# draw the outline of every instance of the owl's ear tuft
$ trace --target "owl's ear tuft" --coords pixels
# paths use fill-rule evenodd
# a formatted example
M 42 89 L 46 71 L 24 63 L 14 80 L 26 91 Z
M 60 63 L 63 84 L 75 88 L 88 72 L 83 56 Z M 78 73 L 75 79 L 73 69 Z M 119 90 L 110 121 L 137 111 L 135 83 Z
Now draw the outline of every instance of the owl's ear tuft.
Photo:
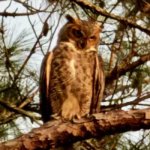
M 102 27 L 102 23 L 98 22 L 96 22 L 97 26 Z
M 99 22 L 94 22 L 94 24 L 95 28 L 96 28 L 100 31 L 101 31 L 103 27 L 101 23 Z
M 67 21 L 71 23 L 75 23 L 76 21 L 71 15 L 67 14 L 66 17 Z

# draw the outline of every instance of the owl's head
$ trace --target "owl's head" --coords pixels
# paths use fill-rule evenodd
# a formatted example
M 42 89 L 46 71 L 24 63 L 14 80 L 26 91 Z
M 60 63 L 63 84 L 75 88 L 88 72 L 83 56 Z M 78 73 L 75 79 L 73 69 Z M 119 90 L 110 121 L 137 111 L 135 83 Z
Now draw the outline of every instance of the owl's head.
M 93 48 L 97 48 L 100 39 L 99 38 L 99 34 L 101 30 L 100 24 L 98 22 L 90 20 L 88 21 L 78 19 L 71 17 L 73 16 L 67 15 L 66 18 L 67 18 L 67 22 L 62 28 L 60 31 L 59 36 L 58 42 L 69 42 L 73 44 L 78 50 L 85 50 Z

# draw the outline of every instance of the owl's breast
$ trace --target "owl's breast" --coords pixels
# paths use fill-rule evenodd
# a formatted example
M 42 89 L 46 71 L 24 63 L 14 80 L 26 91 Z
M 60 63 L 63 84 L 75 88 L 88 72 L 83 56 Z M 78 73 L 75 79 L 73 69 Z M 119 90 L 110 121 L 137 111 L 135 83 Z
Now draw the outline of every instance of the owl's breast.
M 54 56 L 52 65 L 53 65 L 52 69 L 55 74 L 57 74 L 57 78 L 62 78 L 60 79 L 64 82 L 68 81 L 67 82 L 66 84 L 74 84 L 72 85 L 82 82 L 84 82 L 84 84 L 91 84 L 93 72 L 94 66 L 93 68 L 94 56 L 96 56 L 92 54 L 95 52 L 80 52 L 74 48 L 71 44 L 61 43 L 59 47 L 54 51 Z
M 93 55 L 88 54 L 86 55 L 83 53 L 79 54 L 75 54 L 73 59 L 70 62 L 70 67 L 72 71 L 71 71 L 75 78 L 75 82 L 79 84 L 79 83 L 83 83 L 84 85 L 88 85 L 87 84 L 92 86 L 93 72 L 94 68 L 93 63 L 94 65 L 94 60 Z
M 69 65 L 72 77 L 75 79 L 76 78 L 76 74 L 75 63 L 75 59 L 74 58 L 70 60 Z

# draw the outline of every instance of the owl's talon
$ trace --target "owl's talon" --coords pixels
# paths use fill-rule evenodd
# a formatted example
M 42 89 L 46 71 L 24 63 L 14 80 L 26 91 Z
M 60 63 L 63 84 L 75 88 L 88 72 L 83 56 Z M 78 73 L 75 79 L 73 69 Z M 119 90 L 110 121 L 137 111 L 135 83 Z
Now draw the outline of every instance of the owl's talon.
M 82 123 L 90 121 L 92 121 L 95 117 L 89 114 L 88 114 L 83 117 L 73 117 L 71 121 L 74 123 Z
M 71 122 L 72 120 L 72 123 L 79 123 L 77 124 L 87 122 L 86 118 L 72 118 Z
M 51 114 L 51 118 L 57 120 L 59 120 L 61 118 L 59 114 L 57 113 L 52 115 Z
M 95 119 L 95 116 L 92 114 L 87 114 L 87 116 L 86 117 L 91 121 Z

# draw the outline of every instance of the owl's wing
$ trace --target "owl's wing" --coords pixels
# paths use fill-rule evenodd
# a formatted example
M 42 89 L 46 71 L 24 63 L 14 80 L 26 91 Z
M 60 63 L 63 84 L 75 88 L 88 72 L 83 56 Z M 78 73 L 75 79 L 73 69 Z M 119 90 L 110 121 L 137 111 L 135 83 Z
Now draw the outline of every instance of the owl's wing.
M 40 77 L 39 89 L 40 95 L 40 107 L 42 118 L 43 121 L 45 122 L 49 120 L 50 120 L 50 115 L 52 110 L 49 108 L 51 108 L 49 100 L 49 93 L 48 95 L 49 91 L 48 93 L 49 89 L 50 78 L 51 70 L 51 66 L 53 55 L 53 53 L 52 52 L 48 52 L 44 58 L 41 66 Z
M 101 56 L 97 56 L 96 54 L 94 68 L 93 80 L 94 78 L 93 83 L 92 98 L 90 113 L 98 113 L 100 110 L 100 101 L 102 100 L 103 96 L 104 89 L 105 85 L 105 80 L 103 68 L 103 62 Z

